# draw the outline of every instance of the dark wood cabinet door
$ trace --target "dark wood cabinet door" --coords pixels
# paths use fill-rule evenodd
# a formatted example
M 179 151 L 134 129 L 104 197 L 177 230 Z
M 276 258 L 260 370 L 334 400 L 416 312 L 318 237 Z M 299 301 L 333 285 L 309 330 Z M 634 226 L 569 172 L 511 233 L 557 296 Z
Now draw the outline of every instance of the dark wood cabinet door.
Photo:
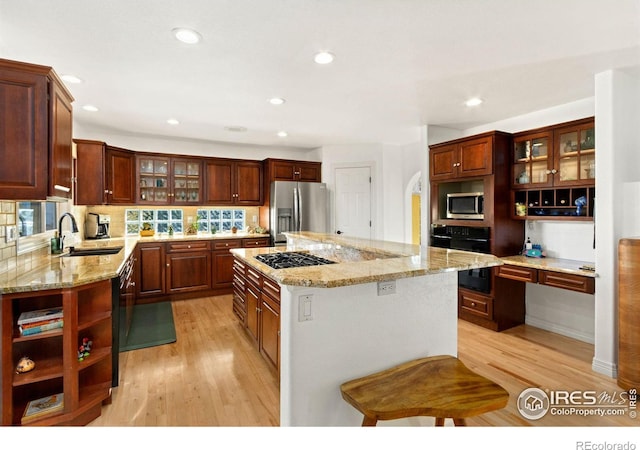
M 247 307 L 246 316 L 246 329 L 257 345 L 259 337 L 259 317 L 260 295 L 260 291 L 258 290 L 252 285 L 249 282 L 246 286 L 246 303 Z
M 233 205 L 234 201 L 234 194 L 233 185 L 234 181 L 233 162 L 226 160 L 210 160 L 205 163 L 205 179 L 206 187 L 204 190 L 206 203 L 218 205 Z
M 312 162 L 298 162 L 297 164 L 298 180 L 305 182 L 321 182 L 321 163 L 319 162 L 316 163 Z
M 167 283 L 167 293 L 177 293 L 211 289 L 211 256 L 209 251 L 191 252 L 175 253 L 167 255 L 166 259 Z
M 262 163 L 257 161 L 244 161 L 236 163 L 235 176 L 237 188 L 236 193 L 236 204 L 248 206 L 260 206 L 263 202 L 262 188 L 263 184 L 263 174 Z
M 280 334 L 280 308 L 279 304 L 263 292 L 261 299 L 260 318 L 261 320 L 260 341 L 259 348 L 260 352 L 270 364 L 274 370 L 279 371 L 280 353 L 280 344 L 279 340 Z
M 454 144 L 436 149 L 430 150 L 430 178 L 432 181 L 437 180 L 444 180 L 454 178 L 457 173 L 457 145 Z
M 131 204 L 135 203 L 135 153 L 107 146 L 106 151 L 106 179 L 107 203 L 114 204 Z
M 48 93 L 47 78 L 42 75 L 25 72 L 16 68 L 8 67 L 0 61 L 0 96 L 3 100 L 1 105 L 0 146 L 0 199 L 24 199 L 43 200 L 47 197 L 48 145 Z
M 213 271 L 212 288 L 222 288 L 231 287 L 233 283 L 233 278 L 234 274 L 233 267 L 234 256 L 227 250 L 213 252 Z
M 145 243 L 143 244 L 138 244 L 136 272 L 136 296 L 141 298 L 146 297 L 160 295 L 165 293 L 165 255 L 164 244 L 160 243 Z
M 275 160 L 270 160 L 270 173 L 271 181 L 292 181 L 296 179 L 294 173 L 296 172 L 295 165 L 293 161 Z
M 80 140 L 74 140 L 77 155 L 76 164 L 76 179 L 74 201 L 75 205 L 100 205 L 106 202 L 107 192 L 105 180 L 105 145 L 102 141 Z
M 461 142 L 459 145 L 459 159 L 457 168 L 458 170 L 457 176 L 462 177 L 489 175 L 493 172 L 492 143 L 491 137 L 487 137 Z
M 72 166 L 73 162 L 72 149 L 72 99 L 63 87 L 59 85 L 56 81 L 51 81 L 50 86 L 50 135 L 49 166 L 50 170 L 49 177 L 49 193 L 54 196 L 64 198 L 72 198 Z

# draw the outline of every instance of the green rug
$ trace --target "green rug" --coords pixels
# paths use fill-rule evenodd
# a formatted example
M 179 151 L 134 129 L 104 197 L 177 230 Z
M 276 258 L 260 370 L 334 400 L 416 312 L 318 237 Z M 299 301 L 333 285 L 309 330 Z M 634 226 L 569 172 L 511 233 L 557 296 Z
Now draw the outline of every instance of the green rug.
M 131 327 L 128 335 L 125 339 L 124 333 L 125 317 L 125 307 L 120 307 L 120 340 L 119 351 L 122 352 L 171 343 L 176 341 L 176 334 L 171 304 L 171 302 L 167 301 L 163 302 L 135 305 L 133 311 Z

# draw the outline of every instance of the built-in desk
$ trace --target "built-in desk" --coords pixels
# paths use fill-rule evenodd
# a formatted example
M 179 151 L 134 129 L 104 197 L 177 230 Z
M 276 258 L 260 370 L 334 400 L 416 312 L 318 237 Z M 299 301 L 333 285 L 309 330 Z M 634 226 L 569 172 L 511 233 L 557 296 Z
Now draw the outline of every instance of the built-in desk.
M 497 267 L 497 276 L 523 282 L 535 283 L 590 294 L 595 293 L 595 282 L 596 272 L 587 268 L 594 267 L 594 263 L 556 258 L 534 258 L 517 255 L 508 257 L 500 257 L 504 265 Z

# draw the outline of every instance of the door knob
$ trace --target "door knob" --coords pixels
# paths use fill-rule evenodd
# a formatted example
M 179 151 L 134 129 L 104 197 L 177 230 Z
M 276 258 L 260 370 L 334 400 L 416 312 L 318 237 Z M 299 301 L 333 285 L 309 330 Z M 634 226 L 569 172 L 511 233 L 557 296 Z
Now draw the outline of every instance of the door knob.
M 337 229 L 336 234 L 340 235 L 338 234 L 342 234 L 342 231 L 338 230 Z

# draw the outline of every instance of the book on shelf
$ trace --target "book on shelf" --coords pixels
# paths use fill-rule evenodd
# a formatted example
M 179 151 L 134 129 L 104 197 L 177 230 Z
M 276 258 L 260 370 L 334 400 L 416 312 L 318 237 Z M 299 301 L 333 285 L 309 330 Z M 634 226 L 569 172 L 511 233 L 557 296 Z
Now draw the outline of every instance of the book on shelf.
M 64 402 L 63 393 L 59 393 L 30 401 L 25 408 L 21 421 L 24 424 L 41 418 L 49 414 L 62 411 L 64 407 Z
M 35 325 L 31 326 L 33 324 L 21 325 L 19 326 L 20 332 L 22 336 L 32 335 L 48 331 L 59 329 L 63 327 L 63 319 L 54 319 L 56 320 L 48 321 L 45 323 L 40 323 L 39 325 Z
M 20 325 L 41 321 L 54 319 L 58 319 L 63 317 L 63 312 L 62 307 L 57 307 L 53 308 L 49 308 L 37 310 L 29 311 L 22 312 L 19 317 L 17 322 L 19 326 Z
M 54 319 L 48 319 L 36 322 L 28 323 L 19 325 L 20 329 L 25 329 L 30 328 L 37 327 L 51 323 L 55 323 L 59 322 L 63 320 L 62 318 L 58 318 Z

